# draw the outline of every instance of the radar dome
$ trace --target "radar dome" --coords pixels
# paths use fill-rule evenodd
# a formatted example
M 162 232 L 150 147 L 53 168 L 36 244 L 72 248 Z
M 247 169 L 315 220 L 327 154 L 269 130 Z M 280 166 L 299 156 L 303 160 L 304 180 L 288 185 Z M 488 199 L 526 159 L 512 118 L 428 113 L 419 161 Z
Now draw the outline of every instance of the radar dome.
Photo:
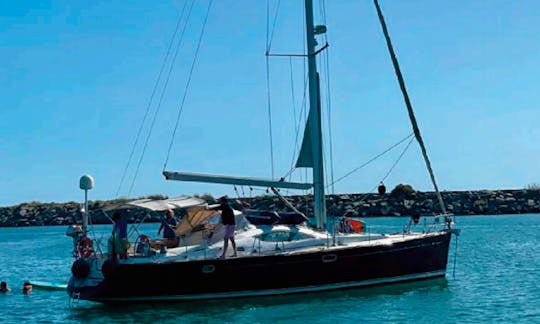
M 80 184 L 79 182 L 80 189 L 85 190 L 89 190 L 93 188 L 94 184 L 94 180 L 92 176 L 88 175 L 83 175 L 80 179 Z

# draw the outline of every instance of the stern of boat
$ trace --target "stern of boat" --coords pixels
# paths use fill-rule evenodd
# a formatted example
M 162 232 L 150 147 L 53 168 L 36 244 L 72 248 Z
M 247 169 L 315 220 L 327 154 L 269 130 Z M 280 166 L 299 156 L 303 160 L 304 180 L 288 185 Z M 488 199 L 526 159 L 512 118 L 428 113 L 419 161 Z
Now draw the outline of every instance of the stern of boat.
M 110 267 L 110 261 L 96 256 L 93 256 L 88 258 L 79 258 L 74 261 L 71 268 L 72 275 L 67 286 L 67 291 L 70 298 L 83 299 L 89 299 L 91 292 L 96 290 L 99 284 L 105 280 L 104 273 L 109 265 Z

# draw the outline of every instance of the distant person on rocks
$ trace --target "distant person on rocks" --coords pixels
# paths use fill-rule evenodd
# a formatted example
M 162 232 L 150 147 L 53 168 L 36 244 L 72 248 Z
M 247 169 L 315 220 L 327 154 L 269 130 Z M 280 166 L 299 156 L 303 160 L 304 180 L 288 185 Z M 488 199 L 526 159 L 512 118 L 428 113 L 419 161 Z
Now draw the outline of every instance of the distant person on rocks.
M 378 189 L 378 193 L 381 195 L 384 195 L 386 192 L 386 187 L 382 181 L 381 181 L 377 189 Z
M 23 286 L 22 291 L 23 294 L 28 295 L 32 293 L 32 284 L 29 282 L 24 282 Z
M 10 291 L 10 289 L 8 287 L 6 282 L 4 281 L 3 280 L 0 284 L 0 293 L 6 293 Z
M 224 237 L 224 241 L 223 252 L 221 256 L 222 260 L 226 257 L 226 253 L 228 248 L 228 241 L 230 240 L 234 252 L 232 256 L 235 257 L 237 256 L 236 246 L 234 238 L 235 230 L 235 219 L 233 209 L 229 205 L 226 196 L 222 196 L 224 197 L 219 198 L 220 205 L 211 209 L 216 210 L 221 210 L 221 221 L 223 225 L 225 230 Z

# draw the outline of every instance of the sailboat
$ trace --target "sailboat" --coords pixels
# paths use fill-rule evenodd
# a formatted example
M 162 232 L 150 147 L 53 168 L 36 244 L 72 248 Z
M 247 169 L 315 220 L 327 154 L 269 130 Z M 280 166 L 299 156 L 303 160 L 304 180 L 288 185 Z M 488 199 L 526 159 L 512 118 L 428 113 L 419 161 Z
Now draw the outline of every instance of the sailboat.
M 438 196 L 445 221 L 420 232 L 408 230 L 394 234 L 354 233 L 336 235 L 336 231 L 327 229 L 319 79 L 317 68 L 316 55 L 325 48 L 317 48 L 316 36 L 327 31 L 326 27 L 314 24 L 312 0 L 305 0 L 305 13 L 309 95 L 309 114 L 296 167 L 312 169 L 312 182 L 290 182 L 283 180 L 239 177 L 170 171 L 162 171 L 166 180 L 235 185 L 270 188 L 287 204 L 287 200 L 279 195 L 279 188 L 304 190 L 312 188 L 314 205 L 313 216 L 314 224 L 310 225 L 301 217 L 292 217 L 293 221 L 271 222 L 265 225 L 249 223 L 241 212 L 237 212 L 236 258 L 219 259 L 222 249 L 221 234 L 215 233 L 216 240 L 202 234 L 200 240 L 188 240 L 179 247 L 153 251 L 135 246 L 124 259 L 117 259 L 114 252 L 78 254 L 72 268 L 73 275 L 68 286 L 68 293 L 71 298 L 107 303 L 146 301 L 195 300 L 275 295 L 312 292 L 368 286 L 442 277 L 446 275 L 451 236 L 459 233 L 446 213 L 404 85 L 377 0 L 375 2 L 411 119 L 415 135 L 420 145 Z M 172 201 L 163 201 L 157 205 L 147 201 L 132 202 L 133 205 L 156 211 L 171 207 L 186 209 L 185 221 L 191 225 L 205 224 L 217 214 L 208 212 L 204 201 L 186 198 Z M 291 206 L 295 214 L 302 214 Z M 86 236 L 85 228 L 80 236 Z

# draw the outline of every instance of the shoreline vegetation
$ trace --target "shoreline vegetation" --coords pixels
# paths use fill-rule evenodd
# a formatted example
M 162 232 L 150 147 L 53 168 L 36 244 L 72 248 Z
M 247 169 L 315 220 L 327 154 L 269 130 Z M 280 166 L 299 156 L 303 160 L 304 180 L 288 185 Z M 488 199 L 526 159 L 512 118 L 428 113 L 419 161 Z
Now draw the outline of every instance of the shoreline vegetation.
M 374 193 L 340 194 L 326 196 L 328 214 L 335 216 L 347 215 L 353 217 L 379 217 L 383 216 L 397 217 L 401 216 L 408 217 L 412 215 L 431 216 L 434 212 L 440 212 L 435 192 L 425 192 L 415 191 L 410 185 L 398 185 L 389 193 L 382 194 Z M 525 189 L 511 190 L 446 191 L 441 192 L 444 201 L 448 212 L 457 215 L 490 215 L 540 213 L 540 188 L 535 185 Z M 69 225 L 80 221 L 81 217 L 80 213 L 81 203 L 72 201 L 65 203 L 52 203 L 30 202 L 8 207 L 0 207 L 0 227 L 48 226 L 59 225 Z M 255 196 L 257 197 L 230 198 L 231 205 L 237 209 L 249 208 L 254 209 L 283 211 L 288 209 L 276 196 Z M 93 224 L 112 224 L 106 212 L 115 206 L 124 204 L 132 200 L 120 198 L 106 201 L 89 201 L 89 208 Z M 299 211 L 310 215 L 312 211 L 313 203 L 313 196 L 285 196 Z M 129 222 L 133 222 L 146 216 L 147 211 L 139 208 L 125 208 L 120 210 Z M 159 222 L 161 215 L 156 212 L 147 216 L 145 222 Z M 216 202 L 215 198 L 208 194 L 198 196 L 211 204 Z M 166 196 L 156 195 L 144 198 L 159 199 L 166 199 Z

